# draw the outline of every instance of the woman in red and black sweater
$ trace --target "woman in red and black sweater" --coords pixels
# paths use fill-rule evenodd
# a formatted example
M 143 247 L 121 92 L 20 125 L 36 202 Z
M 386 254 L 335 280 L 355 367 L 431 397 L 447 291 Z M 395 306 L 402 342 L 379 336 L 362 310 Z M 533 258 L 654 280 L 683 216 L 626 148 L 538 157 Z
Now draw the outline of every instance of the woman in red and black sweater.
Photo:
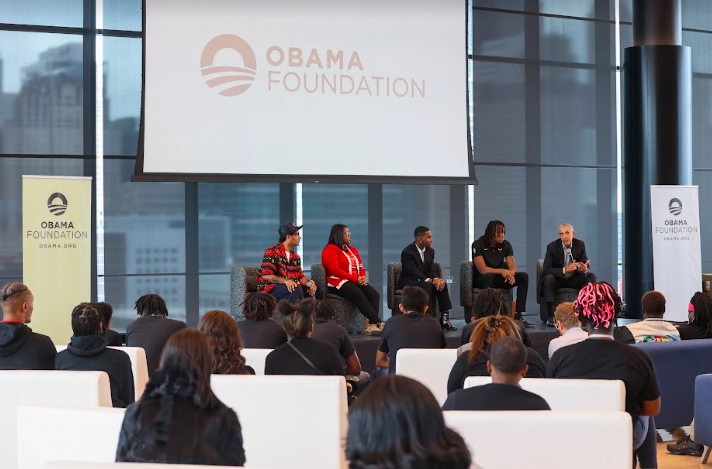
M 328 243 L 322 253 L 322 263 L 325 268 L 329 292 L 353 302 L 370 323 L 364 332 L 372 334 L 381 334 L 384 325 L 379 316 L 380 295 L 377 290 L 367 283 L 366 273 L 359 254 L 355 248 L 350 246 L 351 234 L 347 226 L 340 224 L 335 224 L 331 229 Z

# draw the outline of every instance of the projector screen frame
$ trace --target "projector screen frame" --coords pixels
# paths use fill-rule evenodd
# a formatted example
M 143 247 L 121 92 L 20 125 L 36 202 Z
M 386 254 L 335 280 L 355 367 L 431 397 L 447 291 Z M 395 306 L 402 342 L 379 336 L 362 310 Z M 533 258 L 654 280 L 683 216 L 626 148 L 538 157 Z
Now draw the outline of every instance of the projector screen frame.
M 142 0 L 142 57 L 141 102 L 138 144 L 134 170 L 131 178 L 131 182 L 205 182 L 260 183 L 305 183 L 346 184 L 419 184 L 424 185 L 477 184 L 475 172 L 472 142 L 470 112 L 470 89 L 468 79 L 469 54 L 468 50 L 469 40 L 468 29 L 469 17 L 471 13 L 468 7 L 468 0 L 461 0 L 465 9 L 464 81 L 466 89 L 465 109 L 469 176 L 465 177 L 421 176 L 400 176 L 352 175 L 316 175 L 272 174 L 216 173 L 192 173 L 144 172 L 145 105 L 146 49 L 146 0 Z

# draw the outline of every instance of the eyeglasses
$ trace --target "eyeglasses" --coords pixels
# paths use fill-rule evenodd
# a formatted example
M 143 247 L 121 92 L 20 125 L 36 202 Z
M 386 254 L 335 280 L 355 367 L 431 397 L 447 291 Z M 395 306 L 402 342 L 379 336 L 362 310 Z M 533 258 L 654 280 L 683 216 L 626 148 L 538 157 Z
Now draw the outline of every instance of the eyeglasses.
M 349 236 L 351 236 L 351 232 L 347 230 L 347 231 L 344 232 L 344 235 Z

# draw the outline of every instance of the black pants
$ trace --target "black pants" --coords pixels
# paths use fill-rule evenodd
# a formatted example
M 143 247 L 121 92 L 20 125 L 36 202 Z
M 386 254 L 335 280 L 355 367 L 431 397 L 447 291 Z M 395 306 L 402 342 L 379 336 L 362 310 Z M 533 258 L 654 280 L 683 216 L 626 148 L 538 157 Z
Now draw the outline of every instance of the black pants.
M 517 286 L 516 305 L 516 310 L 515 319 L 521 319 L 521 313 L 526 312 L 526 300 L 528 289 L 528 284 L 529 278 L 527 273 L 518 271 L 514 275 L 515 281 L 514 285 L 507 283 L 502 275 L 498 274 L 483 274 L 477 275 L 474 279 L 474 287 L 479 289 L 490 288 L 510 289 Z
M 441 313 L 450 311 L 452 308 L 452 304 L 449 295 L 447 285 L 446 283 L 442 291 L 435 289 L 432 283 L 426 282 L 418 282 L 412 286 L 416 286 L 425 290 L 429 297 L 429 308 L 426 314 L 435 317 L 435 310 L 436 298 Z M 441 325 L 443 322 L 443 315 L 441 314 L 440 319 Z
M 570 278 L 557 277 L 550 273 L 543 276 L 542 281 L 542 295 L 543 299 L 547 305 L 547 312 L 549 316 L 553 316 L 553 311 L 548 310 L 553 308 L 554 295 L 556 290 L 562 288 L 570 288 L 579 290 L 587 284 L 596 282 L 597 278 L 595 274 L 590 272 L 587 276 L 579 272 Z M 542 317 L 542 321 L 547 319 Z
M 275 297 L 276 301 L 285 300 L 293 304 L 297 304 L 302 300 L 309 297 L 306 287 L 298 286 L 291 292 L 289 292 L 285 284 L 277 284 L 270 290 L 269 294 Z M 324 300 L 325 294 L 323 290 L 317 287 L 314 297 L 318 300 Z
M 380 296 L 377 290 L 370 285 L 363 286 L 349 281 L 346 281 L 339 289 L 329 286 L 329 292 L 339 296 L 354 303 L 362 314 L 369 320 L 371 324 L 378 324 L 382 321 L 379 317 Z

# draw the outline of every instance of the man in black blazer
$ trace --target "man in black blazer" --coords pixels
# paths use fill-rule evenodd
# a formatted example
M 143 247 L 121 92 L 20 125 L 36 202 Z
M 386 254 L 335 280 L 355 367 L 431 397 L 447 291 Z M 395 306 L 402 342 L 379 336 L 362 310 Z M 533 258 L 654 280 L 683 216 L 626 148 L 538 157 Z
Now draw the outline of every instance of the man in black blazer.
M 434 261 L 434 251 L 431 247 L 432 241 L 432 235 L 428 227 L 418 226 L 414 231 L 415 242 L 404 248 L 401 254 L 402 271 L 399 282 L 399 289 L 408 286 L 417 286 L 423 289 L 428 293 L 430 300 L 430 310 L 434 312 L 435 299 L 437 299 L 441 312 L 441 325 L 444 330 L 449 331 L 458 330 L 449 322 L 449 312 L 452 307 L 446 283 L 443 279 L 437 277 Z
M 574 238 L 576 234 L 572 225 L 567 222 L 559 226 L 559 239 L 548 244 L 543 266 L 542 281 L 542 297 L 546 304 L 547 312 L 546 319 L 541 313 L 541 319 L 551 326 L 554 326 L 554 307 L 553 302 L 555 290 L 561 288 L 567 288 L 580 289 L 587 284 L 596 282 L 596 275 L 588 270 L 590 262 L 587 256 L 584 242 Z

